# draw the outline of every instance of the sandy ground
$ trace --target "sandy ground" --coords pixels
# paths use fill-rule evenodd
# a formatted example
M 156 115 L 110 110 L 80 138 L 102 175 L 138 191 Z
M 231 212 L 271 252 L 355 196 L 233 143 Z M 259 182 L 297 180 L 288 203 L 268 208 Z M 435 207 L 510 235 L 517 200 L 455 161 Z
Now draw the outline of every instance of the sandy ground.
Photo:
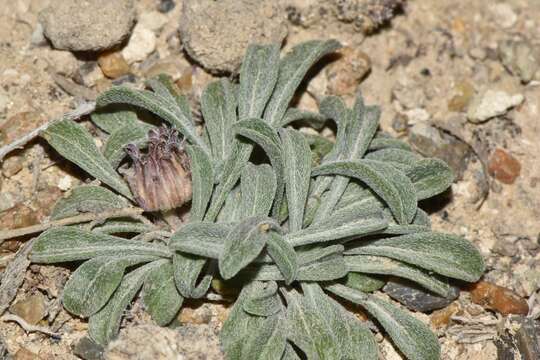
M 534 299 L 540 287 L 540 121 L 540 76 L 525 82 L 500 59 L 504 41 L 525 41 L 531 49 L 540 53 L 540 2 L 523 0 L 495 1 L 418 0 L 409 2 L 402 13 L 389 24 L 367 36 L 350 24 L 317 18 L 312 10 L 304 10 L 315 19 L 302 25 L 288 24 L 287 48 L 306 39 L 333 37 L 349 47 L 361 51 L 356 60 L 368 57 L 372 67 L 359 86 L 368 103 L 382 106 L 382 128 L 392 134 L 410 140 L 426 126 L 456 146 L 441 147 L 436 139 L 425 150 L 453 160 L 462 171 L 451 192 L 428 204 L 434 228 L 463 235 L 479 247 L 488 265 L 486 280 L 511 290 L 530 303 L 530 316 L 539 306 Z M 53 49 L 48 45 L 31 44 L 40 12 L 47 4 L 47 0 L 14 0 L 5 2 L 0 8 L 0 144 L 14 140 L 45 121 L 56 118 L 76 105 L 84 97 L 107 88 L 112 83 L 98 69 L 90 75 L 80 71 L 91 58 Z M 64 162 L 42 141 L 35 141 L 4 159 L 0 179 L 0 230 L 26 226 L 46 220 L 56 200 L 85 179 L 75 168 Z M 40 293 L 50 320 L 46 318 L 39 323 L 64 334 L 59 340 L 37 333 L 27 333 L 14 323 L 0 323 L 0 335 L 9 353 L 17 359 L 73 359 L 72 346 L 84 335 L 86 323 L 73 318 L 60 307 L 57 297 L 68 274 L 64 268 L 30 266 L 16 302 Z M 443 348 L 443 359 L 493 359 L 502 358 L 504 338 L 513 335 L 515 323 L 500 313 L 472 303 L 468 291 L 463 291 L 455 303 L 461 318 L 437 328 Z M 213 77 L 195 65 L 189 65 L 183 53 L 177 32 L 182 7 L 178 5 L 164 16 L 164 23 L 156 33 L 156 49 L 146 60 L 129 65 L 139 81 L 144 78 L 152 64 L 159 62 L 162 69 L 179 79 L 189 75 L 191 82 L 185 90 L 196 96 Z M 466 115 L 475 97 L 480 97 L 489 89 L 523 97 L 519 104 L 480 124 L 469 122 Z M 317 97 L 339 91 L 351 102 L 355 93 L 334 84 L 326 72 L 313 75 L 298 103 L 303 107 L 316 109 Z M 223 306 L 199 307 L 195 304 L 181 315 L 186 322 L 217 328 L 225 316 Z M 519 164 L 519 172 L 511 166 L 517 178 L 508 181 L 488 171 L 496 149 L 501 149 Z M 8 241 L 0 246 L 0 272 L 21 245 L 21 241 Z M 58 75 L 77 80 L 82 76 L 92 86 L 67 90 L 58 81 Z M 144 325 L 151 321 L 135 307 L 126 326 Z M 142 0 L 135 3 L 138 14 L 155 11 L 158 1 Z M 382 338 L 382 359 L 400 359 L 391 344 Z M 316 1 L 288 1 L 303 10 Z M 418 314 L 426 322 L 434 315 Z M 209 315 L 201 321 L 201 312 Z

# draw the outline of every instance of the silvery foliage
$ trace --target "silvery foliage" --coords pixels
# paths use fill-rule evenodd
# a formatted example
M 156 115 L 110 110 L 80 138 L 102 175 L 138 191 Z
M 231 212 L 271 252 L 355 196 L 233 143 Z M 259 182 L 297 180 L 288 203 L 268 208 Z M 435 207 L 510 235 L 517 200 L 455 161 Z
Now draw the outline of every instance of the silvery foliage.
M 139 291 L 146 309 L 159 325 L 166 325 L 175 318 L 185 298 L 203 298 L 211 289 L 236 288 L 240 292 L 220 335 L 227 359 L 355 359 L 378 359 L 378 352 L 372 331 L 334 299 L 344 299 L 362 306 L 408 359 L 439 359 L 440 349 L 436 336 L 414 316 L 370 293 L 383 286 L 386 275 L 413 280 L 432 293 L 445 296 L 449 289 L 448 278 L 474 282 L 484 273 L 484 262 L 475 247 L 461 237 L 432 232 L 428 217 L 417 204 L 447 189 L 454 179 L 448 165 L 438 159 L 426 159 L 414 154 L 407 145 L 378 131 L 379 108 L 365 105 L 360 95 L 351 110 L 337 97 L 327 97 L 320 103 L 320 115 L 288 107 L 307 70 L 320 58 L 340 47 L 336 41 L 311 41 L 298 45 L 280 59 L 278 45 L 250 45 L 242 66 L 238 85 L 224 78 L 207 86 L 200 101 L 205 122 L 202 135 L 197 129 L 185 97 L 177 95 L 168 79 L 162 76 L 148 82 L 147 91 L 117 86 L 99 96 L 97 103 L 100 110 L 91 119 L 110 137 L 100 150 L 86 128 L 71 121 L 64 121 L 50 127 L 43 136 L 57 151 L 104 185 L 82 185 L 58 203 L 52 216 L 57 219 L 85 212 L 96 212 L 125 207 L 133 200 L 128 187 L 116 170 L 124 160 L 123 148 L 128 142 L 144 147 L 146 131 L 153 126 L 138 119 L 133 110 L 118 110 L 119 105 L 146 111 L 179 130 L 186 140 L 192 169 L 193 195 L 189 219 L 167 242 L 141 240 L 133 235 L 149 233 L 148 226 L 133 219 L 111 219 L 89 229 L 85 225 L 54 228 L 43 233 L 33 248 L 32 260 L 37 263 L 82 262 L 66 284 L 62 303 L 70 313 L 89 319 L 89 336 L 103 346 L 117 335 L 122 315 Z M 325 121 L 335 121 L 337 133 L 335 145 L 319 137 L 317 141 L 288 126 L 299 119 L 319 126 Z M 260 154 L 256 163 L 251 162 L 256 148 Z

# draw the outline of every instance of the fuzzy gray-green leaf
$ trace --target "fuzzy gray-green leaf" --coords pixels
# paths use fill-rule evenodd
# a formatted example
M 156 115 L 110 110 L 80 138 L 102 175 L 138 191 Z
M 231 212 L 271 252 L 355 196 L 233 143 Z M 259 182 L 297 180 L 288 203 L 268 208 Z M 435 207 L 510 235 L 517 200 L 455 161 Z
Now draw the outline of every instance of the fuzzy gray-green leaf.
M 51 217 L 52 220 L 57 220 L 68 217 L 75 216 L 81 213 L 88 212 L 95 213 L 97 214 L 107 210 L 124 208 L 128 205 L 126 200 L 104 187 L 92 185 L 84 185 L 75 188 L 65 197 L 59 200 L 56 204 L 52 212 Z
M 363 182 L 368 186 L 387 203 L 398 223 L 403 224 L 408 224 L 416 214 L 417 202 L 412 183 L 408 179 L 403 173 L 387 164 L 372 160 L 364 160 L 346 161 L 340 161 L 322 165 L 314 169 L 313 175 L 321 175 L 336 174 L 353 177 Z
M 84 127 L 70 120 L 62 120 L 51 125 L 44 131 L 42 135 L 53 148 L 64 157 L 77 165 L 85 171 L 97 179 L 110 186 L 126 197 L 131 198 L 132 196 L 128 186 L 97 148 L 91 135 Z
M 100 95 L 96 102 L 98 107 L 102 107 L 111 104 L 127 104 L 142 108 L 151 112 L 169 123 L 175 127 L 193 144 L 199 145 L 207 151 L 207 147 L 201 137 L 196 134 L 196 130 L 188 115 L 175 103 L 170 100 L 150 91 L 144 90 L 137 90 L 126 87 L 118 86 L 120 87 L 114 87 Z
M 326 288 L 340 297 L 352 302 L 362 305 L 372 316 L 376 318 L 392 339 L 401 352 L 409 359 L 440 360 L 440 346 L 436 337 L 426 325 L 404 311 L 374 296 L 366 294 L 362 292 L 348 288 L 342 285 L 333 285 Z
M 302 43 L 294 47 L 280 62 L 278 79 L 274 91 L 264 112 L 264 118 L 271 126 L 277 126 L 282 119 L 295 92 L 309 69 L 323 56 L 332 52 L 339 48 L 340 44 L 336 40 L 320 41 L 315 40 Z
M 241 120 L 248 118 L 257 118 L 261 116 L 268 101 L 273 91 L 278 78 L 279 64 L 279 44 L 270 44 L 268 45 L 250 45 L 247 50 L 241 66 L 240 73 L 239 104 L 238 113 Z
M 268 240 L 267 245 L 267 251 L 274 262 L 281 272 L 285 280 L 286 284 L 290 284 L 296 278 L 299 266 L 296 253 L 293 247 L 278 233 L 273 233 Z
M 359 246 L 346 252 L 350 255 L 355 254 L 376 255 L 388 257 L 418 266 L 452 278 L 473 282 L 478 280 L 484 271 L 484 262 L 477 249 L 468 241 L 458 236 L 431 232 L 423 232 L 378 240 L 363 246 Z
M 226 239 L 224 249 L 219 259 L 219 269 L 221 274 L 224 279 L 229 279 L 236 275 L 240 270 L 250 263 L 259 255 L 266 244 L 271 232 L 279 230 L 279 225 L 269 218 L 261 217 L 252 217 L 245 220 L 233 228 L 228 235 Z
M 218 259 L 223 250 L 225 240 L 232 227 L 223 224 L 204 222 L 190 222 L 181 227 L 178 231 L 174 233 L 170 240 L 169 245 L 172 249 L 186 253 L 216 259 Z
M 84 317 L 91 316 L 102 308 L 107 302 L 122 280 L 126 267 L 158 259 L 157 257 L 139 256 L 118 257 L 110 256 L 100 256 L 89 260 L 77 268 L 65 285 L 63 296 L 63 304 L 66 309 L 73 314 Z
M 361 353 L 362 359 L 378 360 L 378 351 L 375 339 L 369 328 L 357 319 L 351 314 L 341 305 L 324 293 L 320 286 L 314 283 L 305 283 L 301 285 L 305 296 L 312 305 L 317 307 L 320 313 L 323 315 L 333 331 L 336 343 L 335 346 L 339 347 L 342 354 L 340 359 L 350 360 L 357 359 Z
M 302 295 L 295 290 L 284 293 L 287 303 L 286 321 L 288 329 L 287 334 L 287 338 L 302 350 L 306 355 L 307 359 L 314 360 L 337 359 L 342 359 L 342 353 L 339 345 L 339 341 L 336 337 L 335 330 L 331 325 L 327 318 L 329 314 L 323 313 L 323 309 L 319 306 L 319 302 L 325 300 L 320 298 L 314 299 L 312 296 Z
M 276 194 L 273 211 L 273 215 L 275 218 L 281 206 L 283 198 L 284 181 L 282 176 L 284 167 L 281 149 L 281 142 L 276 130 L 260 119 L 250 119 L 237 122 L 234 127 L 236 134 L 243 136 L 254 142 L 262 148 L 267 155 L 276 174 Z
M 38 263 L 51 263 L 84 260 L 99 256 L 122 255 L 120 256 L 133 255 L 137 255 L 163 257 L 169 257 L 172 255 L 169 249 L 165 246 L 159 244 L 128 240 L 123 238 L 93 232 L 74 227 L 60 227 L 56 228 L 52 228 L 42 233 L 34 244 L 31 256 L 32 261 Z
M 311 226 L 309 228 L 287 234 L 285 238 L 288 243 L 295 247 L 297 246 L 332 241 L 349 237 L 366 235 L 374 233 L 387 227 L 387 221 L 381 216 L 372 216 L 370 217 L 360 218 L 354 221 L 342 223 L 336 222 L 333 227 L 330 222 L 322 226 Z
M 235 186 L 245 166 L 248 162 L 250 156 L 253 149 L 253 145 L 244 139 L 235 139 L 233 143 L 231 152 L 224 165 L 219 184 L 214 191 L 209 208 L 205 216 L 205 220 L 210 221 L 214 221 L 217 217 L 227 197 Z
M 183 301 L 183 297 L 179 293 L 176 287 L 174 279 L 173 268 L 171 262 L 162 262 L 161 264 L 150 271 L 144 283 L 142 293 L 142 298 L 147 311 L 158 325 L 163 326 L 167 325 L 174 319 L 182 305 Z
M 297 231 L 302 228 L 304 214 L 309 187 L 311 167 L 311 152 L 308 143 L 302 134 L 295 130 L 289 129 L 280 129 L 279 133 L 281 137 L 282 143 L 284 167 L 284 175 L 286 194 L 288 203 L 289 217 L 289 227 L 291 232 Z
M 420 160 L 420 156 L 412 152 L 400 149 L 392 148 L 387 148 L 378 150 L 368 153 L 365 157 L 366 159 L 386 162 L 400 169 L 407 169 L 412 166 L 414 166 Z
M 245 167 L 241 177 L 241 183 L 242 201 L 240 205 L 242 209 L 242 213 L 243 217 L 262 216 L 268 215 L 273 203 L 275 196 L 277 183 L 274 171 L 270 165 L 266 164 L 256 165 L 250 163 Z
M 384 136 L 376 136 L 371 142 L 369 147 L 369 151 L 374 151 L 382 149 L 399 149 L 407 151 L 412 151 L 412 148 L 408 144 L 401 140 L 390 137 Z
M 254 282 L 249 288 L 249 292 L 243 305 L 243 310 L 252 315 L 259 316 L 270 316 L 282 311 L 282 306 L 281 301 L 277 292 L 278 288 L 277 283 L 273 281 L 268 282 Z
M 105 221 L 101 224 L 95 226 L 91 231 L 104 234 L 106 234 L 138 233 L 136 234 L 145 233 L 151 231 L 153 227 L 150 225 L 128 218 L 124 219 L 109 219 Z
M 181 295 L 187 298 L 200 298 L 206 293 L 210 286 L 212 278 L 211 274 L 206 274 L 198 284 L 196 284 L 207 262 L 207 259 L 192 255 L 179 253 L 173 255 L 173 269 L 176 286 Z
M 236 120 L 236 103 L 232 88 L 232 84 L 226 79 L 214 82 L 207 86 L 204 90 L 201 97 L 201 107 L 207 131 L 209 135 L 213 156 L 216 161 L 223 162 L 231 152 L 233 135 L 232 131 L 232 127 Z
M 420 200 L 429 198 L 438 194 L 444 191 L 450 187 L 454 179 L 453 173 L 451 169 L 444 161 L 434 158 L 419 160 L 414 166 L 406 170 L 406 174 L 415 186 L 417 198 Z
M 324 125 L 327 119 L 326 116 L 313 112 L 296 108 L 289 108 L 285 114 L 283 118 L 279 124 L 279 127 L 284 127 L 295 121 L 304 121 L 309 123 L 313 128 L 317 129 L 321 129 Z
M 192 183 L 193 192 L 192 197 L 192 202 L 190 216 L 190 221 L 199 221 L 203 219 L 207 206 L 212 194 L 213 188 L 214 172 L 211 160 L 205 152 L 200 147 L 192 145 L 186 147 L 187 154 L 190 158 Z
M 120 325 L 121 319 L 125 310 L 141 287 L 149 273 L 156 267 L 166 260 L 160 260 L 145 265 L 129 273 L 124 278 L 108 303 L 98 312 L 90 317 L 88 328 L 90 337 L 97 343 L 104 346 L 117 335 Z
M 345 260 L 348 267 L 349 271 L 373 274 L 391 275 L 408 279 L 413 281 L 441 296 L 446 297 L 448 293 L 449 288 L 448 284 L 443 282 L 423 271 L 413 266 L 388 258 L 380 256 L 375 256 L 358 255 L 354 256 L 346 256 Z
M 153 128 L 152 126 L 141 122 L 136 124 L 129 124 L 118 129 L 111 133 L 105 144 L 103 151 L 104 156 L 106 157 L 114 168 L 118 167 L 123 159 L 126 155 L 125 149 L 126 145 L 132 143 L 140 147 L 146 143 L 148 131 Z
M 100 111 L 97 111 L 91 114 L 91 119 L 96 125 L 107 133 L 111 134 L 117 130 L 122 128 L 128 126 L 140 123 L 135 112 L 131 111 L 132 110 L 112 109 L 107 108 Z

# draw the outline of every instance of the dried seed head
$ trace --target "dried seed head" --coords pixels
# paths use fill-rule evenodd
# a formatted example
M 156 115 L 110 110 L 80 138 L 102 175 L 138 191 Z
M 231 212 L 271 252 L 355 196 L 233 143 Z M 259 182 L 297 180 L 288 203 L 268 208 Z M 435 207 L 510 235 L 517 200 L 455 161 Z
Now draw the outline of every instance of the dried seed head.
M 189 159 L 179 138 L 177 130 L 164 126 L 159 128 L 150 130 L 148 134 L 148 149 L 145 154 L 141 153 L 137 146 L 133 144 L 127 145 L 126 150 L 133 162 L 133 173 L 128 179 L 130 187 L 139 205 L 146 211 L 154 211 L 167 210 L 178 207 L 191 200 L 192 192 L 190 165 Z

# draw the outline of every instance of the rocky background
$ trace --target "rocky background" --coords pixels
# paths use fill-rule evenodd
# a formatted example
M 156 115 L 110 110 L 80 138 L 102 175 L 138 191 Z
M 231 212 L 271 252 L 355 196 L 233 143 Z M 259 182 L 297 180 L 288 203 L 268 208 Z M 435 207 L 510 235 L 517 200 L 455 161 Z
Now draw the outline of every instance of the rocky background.
M 458 175 L 452 190 L 425 204 L 436 229 L 461 234 L 478 245 L 489 267 L 481 283 L 470 285 L 457 284 L 455 296 L 445 299 L 430 296 L 403 283 L 389 282 L 385 292 L 410 308 L 440 336 L 444 359 L 539 359 L 540 351 L 540 185 L 540 2 L 528 0 L 276 0 L 137 0 L 14 0 L 3 2 L 0 11 L 0 146 L 10 143 L 49 120 L 54 119 L 111 86 L 119 84 L 141 85 L 144 80 L 161 72 L 171 75 L 183 93 L 188 94 L 197 113 L 197 100 L 204 86 L 219 76 L 234 76 L 249 42 L 283 42 L 285 50 L 304 40 L 333 37 L 346 47 L 313 72 L 295 101 L 301 107 L 315 111 L 321 97 L 335 93 L 351 103 L 358 88 L 369 103 L 382 106 L 382 129 L 408 141 L 422 154 L 446 159 Z M 128 313 L 119 339 L 103 351 L 84 339 L 86 324 L 64 312 L 59 301 L 69 272 L 65 268 L 30 265 L 13 302 L 0 293 L 0 308 L 27 321 L 27 329 L 0 317 L 0 358 L 27 359 L 100 359 L 105 351 L 107 359 L 222 359 L 217 336 L 228 311 L 226 304 L 191 303 L 179 313 L 179 329 L 156 328 L 137 302 Z M 39 139 L 6 157 L 0 167 L 0 231 L 45 222 L 56 200 L 88 178 L 57 155 Z M 16 239 L 0 243 L 0 274 L 7 278 L 6 267 L 27 239 Z M 391 344 L 379 334 L 382 359 L 402 359 Z M 83 119 L 86 125 L 99 137 L 99 132 Z M 327 128 L 322 134 L 332 136 Z

